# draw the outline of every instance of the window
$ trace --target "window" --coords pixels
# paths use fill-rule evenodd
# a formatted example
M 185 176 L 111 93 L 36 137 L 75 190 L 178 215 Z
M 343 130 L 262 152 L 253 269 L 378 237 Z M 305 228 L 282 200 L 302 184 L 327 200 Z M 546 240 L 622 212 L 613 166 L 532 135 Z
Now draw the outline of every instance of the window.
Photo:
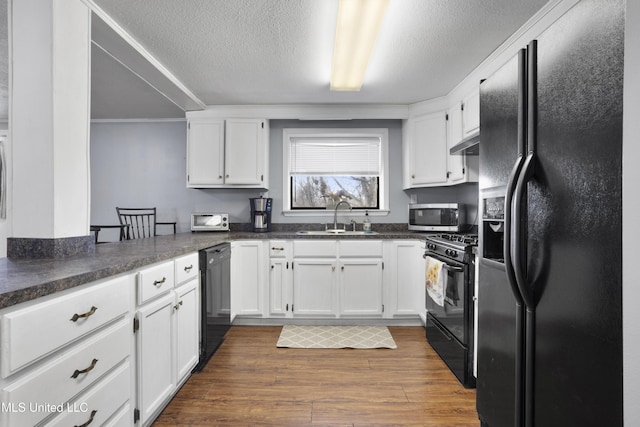
M 285 175 L 284 184 L 285 212 L 315 212 L 334 209 L 338 202 L 346 201 L 356 210 L 382 211 L 387 209 L 387 187 L 386 172 L 388 167 L 387 156 L 388 129 L 283 129 Z

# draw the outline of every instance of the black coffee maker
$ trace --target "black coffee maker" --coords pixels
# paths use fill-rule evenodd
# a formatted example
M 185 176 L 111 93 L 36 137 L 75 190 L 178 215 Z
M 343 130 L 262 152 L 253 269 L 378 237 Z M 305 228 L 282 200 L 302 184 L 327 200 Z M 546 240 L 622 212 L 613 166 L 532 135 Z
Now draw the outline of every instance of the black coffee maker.
M 251 221 L 253 225 L 253 232 L 269 232 L 271 229 L 270 225 L 271 225 L 272 198 L 265 198 L 261 197 L 259 198 L 250 198 L 251 216 Z

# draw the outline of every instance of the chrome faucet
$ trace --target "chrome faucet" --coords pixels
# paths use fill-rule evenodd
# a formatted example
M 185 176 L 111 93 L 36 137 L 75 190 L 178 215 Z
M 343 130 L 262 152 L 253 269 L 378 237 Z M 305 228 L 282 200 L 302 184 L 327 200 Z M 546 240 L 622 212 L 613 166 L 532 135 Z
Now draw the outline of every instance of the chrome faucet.
M 350 212 L 352 210 L 352 206 L 346 201 L 345 202 L 344 200 L 337 203 L 334 210 L 334 230 L 337 229 L 337 215 L 338 207 L 342 204 L 346 204 L 349 208 Z

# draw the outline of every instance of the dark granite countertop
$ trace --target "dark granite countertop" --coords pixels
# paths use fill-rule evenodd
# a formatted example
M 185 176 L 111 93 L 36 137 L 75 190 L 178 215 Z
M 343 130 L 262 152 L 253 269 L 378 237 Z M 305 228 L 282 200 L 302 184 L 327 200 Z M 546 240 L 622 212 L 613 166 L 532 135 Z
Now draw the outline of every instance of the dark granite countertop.
M 392 231 L 369 235 L 345 236 L 336 235 L 320 236 L 298 236 L 295 231 L 278 231 L 266 233 L 242 232 L 190 232 L 144 239 L 96 245 L 95 253 L 73 257 L 50 259 L 22 259 L 0 258 L 0 309 L 48 295 L 94 281 L 135 270 L 151 264 L 197 251 L 224 242 L 241 239 L 368 239 L 422 239 L 427 234 L 404 231 Z

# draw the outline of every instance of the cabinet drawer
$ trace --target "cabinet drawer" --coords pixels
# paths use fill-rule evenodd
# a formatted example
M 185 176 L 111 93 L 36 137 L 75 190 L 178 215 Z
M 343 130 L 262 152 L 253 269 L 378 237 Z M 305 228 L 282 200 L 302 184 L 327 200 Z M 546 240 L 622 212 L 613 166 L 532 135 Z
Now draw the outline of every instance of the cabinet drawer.
M 2 404 L 16 404 L 29 402 L 33 405 L 54 402 L 58 404 L 66 402 L 93 384 L 104 375 L 129 356 L 130 352 L 130 330 L 131 324 L 128 318 L 109 327 L 105 330 L 76 346 L 40 368 L 33 370 L 26 376 L 2 389 Z M 8 411 L 1 425 L 34 425 L 48 415 L 47 411 L 34 410 L 30 409 L 23 412 L 17 411 Z M 85 370 L 90 369 L 85 374 L 75 370 Z
M 131 427 L 131 421 L 133 417 L 133 413 L 131 409 L 130 403 L 126 403 L 107 423 L 102 426 L 105 427 Z
M 271 240 L 269 243 L 269 254 L 271 258 L 284 258 L 290 256 L 289 251 L 286 240 Z
M 337 255 L 337 241 L 332 241 L 307 240 L 305 241 L 294 241 L 294 257 L 331 257 L 335 258 Z
M 194 253 L 175 259 L 175 283 L 180 284 L 198 276 L 199 270 L 199 258 L 198 253 Z
M 168 261 L 147 268 L 138 272 L 138 303 L 142 304 L 156 297 L 164 294 L 174 288 L 174 261 Z
M 131 276 L 124 276 L 43 302 L 10 312 L 2 316 L 1 325 L 1 361 L 0 361 L 2 377 L 5 378 L 46 355 L 124 315 L 129 311 Z
M 131 374 L 129 361 L 126 361 L 96 385 L 73 401 L 64 406 L 64 411 L 45 425 L 48 426 L 70 426 L 91 425 L 102 426 L 108 420 L 117 413 L 127 404 L 130 398 L 131 386 Z
M 340 253 L 340 257 L 375 257 L 379 258 L 383 256 L 382 241 L 348 241 L 344 240 L 339 242 Z

